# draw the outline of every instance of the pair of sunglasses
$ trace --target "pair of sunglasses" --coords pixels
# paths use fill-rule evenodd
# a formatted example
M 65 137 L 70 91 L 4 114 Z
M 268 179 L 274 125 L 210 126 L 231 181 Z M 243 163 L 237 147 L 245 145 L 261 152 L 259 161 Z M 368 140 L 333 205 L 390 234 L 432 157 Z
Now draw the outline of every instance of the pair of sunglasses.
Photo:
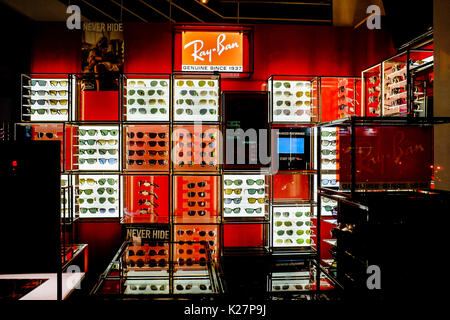
M 118 140 L 114 139 L 110 139 L 106 140 L 102 139 L 98 140 L 92 139 L 83 140 L 85 139 L 79 139 L 80 145 L 91 145 L 91 146 L 95 144 L 104 145 L 108 144 L 111 145 L 116 145 L 118 142 Z
M 155 80 L 151 80 L 150 82 L 150 86 L 153 87 L 154 87 L 158 86 L 158 84 L 163 87 L 167 87 L 168 86 L 168 82 L 165 80 L 158 80 L 160 81 Z M 146 87 L 146 85 L 145 81 L 139 80 L 140 81 L 134 80 L 129 80 L 128 83 L 129 86 L 141 86 Z
M 102 195 L 105 191 L 109 194 L 112 195 L 116 190 L 112 188 L 98 188 L 97 191 L 98 194 Z M 79 189 L 79 195 L 82 195 L 83 191 L 86 195 L 90 195 L 92 194 L 94 190 L 92 189 Z
M 147 141 L 148 146 L 153 147 L 157 146 L 164 147 L 166 146 L 166 141 L 158 140 L 160 141 Z M 136 145 L 138 147 L 142 147 L 147 143 L 144 141 L 137 141 L 131 140 L 133 141 L 128 141 L 128 145 L 132 147 Z
M 196 192 L 198 193 L 194 192 L 191 191 L 187 193 L 188 197 L 195 197 L 197 195 L 199 197 L 206 197 L 206 192 Z
M 166 137 L 166 133 L 162 132 L 158 133 L 150 132 L 128 132 L 127 134 L 128 138 L 134 138 L 135 136 L 138 138 L 144 138 L 142 137 L 147 136 L 152 139 L 158 137 L 162 139 L 163 139 Z
M 189 207 L 193 207 L 197 205 L 200 207 L 204 207 L 206 206 L 206 202 L 204 201 L 188 201 L 188 205 Z
M 177 115 L 181 115 L 184 113 L 186 113 L 188 115 L 194 115 L 194 111 L 192 109 L 186 108 L 177 108 L 176 111 Z M 211 115 L 215 115 L 217 112 L 217 110 L 213 109 L 208 109 L 202 108 L 198 111 L 200 115 L 204 115 L 208 113 L 208 111 Z
M 177 86 L 180 87 L 184 86 L 186 83 L 186 86 L 190 87 L 194 87 L 194 81 L 192 80 L 188 80 L 184 81 L 182 80 L 178 80 L 176 83 Z M 204 87 L 207 83 L 209 87 L 213 87 L 215 86 L 215 82 L 211 80 L 208 81 L 204 80 L 199 80 L 196 84 L 200 87 Z
M 337 180 L 335 179 L 322 179 L 322 185 L 326 185 L 330 184 L 331 185 L 335 185 L 337 184 Z
M 130 108 L 129 111 L 130 114 L 136 114 L 136 112 L 139 112 L 141 114 L 156 114 L 159 110 L 159 113 L 164 114 L 168 113 L 167 112 L 167 109 L 163 108 L 151 108 L 148 110 L 145 108 Z
M 83 213 L 83 214 L 88 212 L 94 214 L 98 212 L 102 213 L 106 213 L 107 212 L 113 214 L 117 211 L 113 208 L 105 209 L 107 208 L 80 208 L 80 212 Z
M 226 204 L 230 204 L 234 202 L 236 204 L 240 204 L 242 200 L 242 198 L 224 198 L 224 203 Z
M 196 186 L 200 188 L 202 188 L 206 186 L 207 182 L 202 181 L 202 182 L 193 183 L 189 183 L 188 182 L 187 187 L 191 189 L 196 187 Z
M 153 166 L 158 164 L 159 165 L 163 166 L 167 164 L 167 160 L 161 159 L 155 160 L 157 159 L 149 159 L 151 160 L 147 160 L 147 162 L 148 164 Z M 134 164 L 138 165 L 142 165 L 146 164 L 146 161 L 144 160 L 140 160 L 128 159 L 127 161 L 128 165 L 134 165 Z
M 197 214 L 200 216 L 204 216 L 206 215 L 206 211 L 204 210 L 197 211 L 191 210 L 190 210 L 187 212 L 189 216 L 195 216 Z

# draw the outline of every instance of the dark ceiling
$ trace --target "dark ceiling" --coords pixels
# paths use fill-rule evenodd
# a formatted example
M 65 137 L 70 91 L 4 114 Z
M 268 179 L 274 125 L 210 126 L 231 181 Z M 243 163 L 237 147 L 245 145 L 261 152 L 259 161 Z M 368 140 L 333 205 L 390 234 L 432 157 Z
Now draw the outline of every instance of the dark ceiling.
M 198 23 L 279 23 L 302 24 L 324 24 L 331 25 L 333 13 L 332 6 L 332 0 L 308 0 L 304 1 L 286 0 L 210 0 L 204 5 L 201 0 L 94 0 L 59 0 L 66 5 L 72 4 L 80 7 L 82 15 L 92 21 L 155 22 Z

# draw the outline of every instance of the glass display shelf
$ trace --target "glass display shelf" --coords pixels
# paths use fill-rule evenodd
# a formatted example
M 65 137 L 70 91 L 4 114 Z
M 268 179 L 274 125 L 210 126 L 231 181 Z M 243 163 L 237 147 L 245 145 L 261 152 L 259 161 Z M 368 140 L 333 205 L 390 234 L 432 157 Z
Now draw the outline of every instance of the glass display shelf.
M 194 122 L 198 121 L 207 122 L 215 122 L 219 121 L 219 117 L 220 75 L 189 75 L 177 74 L 172 77 L 173 95 L 173 121 L 178 122 Z
M 21 117 L 22 121 L 53 122 L 64 122 L 69 121 L 70 106 L 69 101 L 70 92 L 69 87 L 69 78 L 67 74 L 32 74 L 30 75 L 22 75 L 21 84 L 22 108 Z
M 141 268 L 135 264 L 132 268 L 130 265 L 130 250 L 139 249 L 132 243 L 125 241 L 93 289 L 91 293 L 95 298 L 106 299 L 125 299 L 128 297 L 135 297 L 152 299 L 165 298 L 169 297 L 174 298 L 188 299 L 196 297 L 213 297 L 223 292 L 223 286 L 217 273 L 208 250 L 205 256 L 207 258 L 204 263 L 196 262 L 189 266 L 182 266 L 169 260 L 164 267 L 157 266 L 153 268 L 145 265 L 152 263 L 150 257 L 154 257 L 152 250 L 157 254 L 156 247 L 144 246 L 139 246 L 143 252 L 139 252 L 142 263 Z M 163 242 L 168 255 L 172 255 L 171 251 L 177 243 L 175 242 Z
M 277 123 L 309 123 L 316 122 L 318 118 L 318 78 L 314 77 L 300 76 L 276 75 L 272 75 L 267 81 L 267 89 L 270 93 L 270 122 Z
M 152 122 L 165 121 L 170 121 L 171 81 L 169 74 L 154 75 L 148 74 L 124 74 L 123 81 L 123 121 L 139 121 Z

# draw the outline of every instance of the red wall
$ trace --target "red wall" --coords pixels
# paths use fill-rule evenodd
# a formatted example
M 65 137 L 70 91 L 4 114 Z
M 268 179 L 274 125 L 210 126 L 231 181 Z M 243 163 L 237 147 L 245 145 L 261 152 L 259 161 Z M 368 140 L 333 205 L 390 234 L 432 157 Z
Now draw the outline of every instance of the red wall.
M 395 53 L 390 35 L 382 30 L 355 29 L 346 27 L 270 25 L 254 25 L 254 72 L 250 79 L 236 80 L 227 79 L 222 82 L 222 90 L 260 90 L 263 83 L 271 75 L 313 75 L 336 76 L 360 76 L 360 72 L 365 68 L 375 64 Z M 171 23 L 124 23 L 125 53 L 124 73 L 172 73 L 172 38 Z M 76 30 L 68 30 L 64 23 L 43 23 L 36 25 L 33 46 L 31 69 L 32 73 L 46 72 L 51 73 L 72 73 L 81 71 L 81 32 Z

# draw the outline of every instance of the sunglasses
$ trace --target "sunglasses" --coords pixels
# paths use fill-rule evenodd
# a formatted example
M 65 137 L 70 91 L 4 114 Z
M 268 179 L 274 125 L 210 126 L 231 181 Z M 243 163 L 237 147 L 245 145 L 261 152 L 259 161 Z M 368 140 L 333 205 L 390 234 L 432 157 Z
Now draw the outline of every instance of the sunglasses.
M 37 137 L 41 139 L 45 137 L 50 139 L 54 138 L 58 138 L 58 136 L 59 135 L 48 132 L 44 133 L 45 132 L 38 132 L 37 135 Z
M 148 159 L 148 164 L 153 166 L 157 164 L 163 166 L 167 164 L 167 160 L 161 159 L 156 160 L 154 159 L 150 159 L 149 161 Z
M 329 212 L 329 211 L 333 211 L 337 209 L 337 207 L 335 206 L 325 205 L 327 206 L 323 206 L 324 209 Z
M 100 204 L 102 204 L 106 202 L 107 201 L 112 204 L 113 204 L 118 200 L 116 199 L 111 197 L 107 198 L 103 197 L 100 197 L 99 200 Z
M 131 284 L 131 285 L 128 286 L 129 289 L 133 291 L 137 290 L 139 287 L 139 290 L 145 290 L 147 289 L 147 285 L 145 284 L 140 284 L 138 288 L 136 285 Z M 150 289 L 153 291 L 157 291 L 158 289 L 158 285 L 152 284 L 153 285 L 149 285 Z M 166 285 L 162 284 L 164 285 L 160 285 L 159 290 L 162 291 L 166 290 Z
M 127 161 L 128 165 L 132 165 L 136 164 L 138 165 L 142 165 L 146 162 L 143 160 L 138 160 L 128 159 Z
M 291 102 L 286 100 L 287 101 L 277 101 L 276 104 L 278 106 L 282 106 L 284 104 L 287 106 L 291 106 Z
M 192 236 L 194 232 L 191 230 L 179 230 L 176 232 L 178 233 L 176 234 L 181 236 L 185 234 L 186 232 L 186 235 L 191 236 Z
M 202 210 L 198 211 L 190 210 L 187 212 L 189 216 L 195 216 L 195 214 L 198 214 L 200 216 L 204 216 L 206 215 L 206 211 Z
M 163 150 L 157 151 L 153 150 L 149 150 L 148 153 L 151 156 L 156 156 L 158 154 L 160 156 L 165 156 L 169 153 L 168 152 Z
M 118 160 L 114 158 L 107 158 L 109 159 L 103 158 L 99 158 L 98 160 L 100 164 L 116 164 Z
M 188 183 L 187 186 L 189 188 L 195 188 L 196 185 L 201 188 L 205 187 L 206 186 L 206 182 L 199 182 L 195 183 Z
M 46 86 L 47 81 L 45 80 L 31 80 L 31 85 L 34 86 L 38 85 L 41 86 Z
M 216 114 L 218 112 L 214 109 L 207 109 L 203 108 L 199 110 L 200 115 L 204 115 L 208 113 L 208 112 L 212 115 Z M 201 102 L 200 104 L 202 104 Z
M 154 186 L 155 188 L 159 188 L 159 185 L 155 184 L 145 180 L 140 180 L 138 183 L 139 187 L 143 186 L 142 185 L 146 187 Z
M 307 110 L 299 109 L 301 110 L 297 110 L 295 113 L 296 115 L 301 116 L 304 114 L 309 116 L 313 115 L 312 114 L 311 110 Z
M 161 147 L 165 147 L 166 145 L 166 141 L 148 141 L 148 145 L 151 147 L 156 147 L 154 146 L 159 145 Z
M 251 179 L 247 179 L 246 181 L 247 185 L 252 185 L 256 183 L 258 185 L 262 185 L 266 182 L 265 181 L 264 179 L 259 179 L 255 180 Z
M 323 198 L 322 202 L 323 201 L 325 203 L 329 203 L 329 202 L 333 204 L 337 204 L 337 201 L 327 198 Z
M 257 193 L 258 194 L 264 194 L 265 190 L 264 188 L 260 189 L 255 189 L 249 188 L 251 189 L 247 189 L 247 192 L 251 195 L 253 195 Z
M 287 109 L 278 109 L 274 111 L 274 114 L 277 115 L 281 115 L 283 113 L 285 115 L 290 115 L 291 113 L 291 111 Z
M 336 159 L 321 159 L 322 164 L 326 164 L 325 165 L 329 164 L 333 164 L 333 165 L 337 163 L 339 161 Z
M 206 206 L 206 202 L 204 201 L 188 201 L 188 205 L 189 207 L 193 207 L 197 205 L 200 207 L 202 207 Z
M 110 187 L 106 188 L 99 188 L 97 189 L 97 193 L 101 195 L 105 193 L 106 190 L 106 193 L 111 195 L 115 193 L 113 192 L 116 192 L 116 190 L 112 188 L 108 188 Z
M 336 140 L 322 140 L 321 143 L 321 145 L 326 146 L 336 146 Z
M 275 82 L 274 84 L 275 88 L 281 88 L 279 87 L 284 86 L 286 88 L 291 88 L 291 86 L 289 82 Z
M 89 204 L 93 204 L 96 199 L 94 198 L 89 198 L 85 199 L 83 198 L 79 198 L 78 201 L 79 204 L 83 204 L 85 201 Z M 64 202 L 67 202 L 67 199 L 65 199 L 66 201 Z
M 260 213 L 262 212 L 262 208 L 255 208 L 257 209 L 251 208 L 246 208 L 245 211 L 247 213 Z
M 207 233 L 209 237 L 213 237 L 215 236 L 215 232 L 214 231 L 210 231 L 208 232 L 201 230 L 203 231 L 199 231 L 199 235 L 203 237 L 206 236 Z
M 104 213 L 109 212 L 107 213 L 112 213 L 112 214 L 116 212 L 116 209 L 112 208 L 107 209 L 105 208 L 80 208 L 80 212 L 83 213 L 87 213 L 89 210 L 89 213 L 98 213 L 96 212 Z
M 117 183 L 117 180 L 116 180 L 112 178 L 102 178 L 100 179 L 99 179 L 98 183 L 101 185 L 103 185 L 107 182 L 109 185 L 113 185 Z
M 281 216 L 285 217 L 289 217 L 290 213 L 288 212 L 275 212 L 275 216 L 277 217 L 281 217 Z
M 196 195 L 196 194 L 200 197 L 205 197 L 206 195 L 206 193 L 204 192 L 198 192 L 198 193 L 190 191 L 187 195 L 189 196 L 187 197 L 195 197 Z
M 224 212 L 228 214 L 233 213 L 240 213 L 241 209 L 242 208 L 238 207 L 233 209 L 231 208 L 224 208 Z
M 335 155 L 337 154 L 337 150 L 321 150 L 321 154 L 324 155 L 328 155 L 332 154 L 330 155 Z
M 129 111 L 130 114 L 134 114 L 137 112 L 139 112 L 141 114 L 148 114 L 148 110 L 145 108 L 130 108 Z M 166 114 L 167 112 L 168 111 L 164 108 L 149 108 L 150 114 L 155 114 L 159 111 L 162 114 Z
M 335 185 L 337 184 L 337 180 L 335 179 L 322 179 L 322 185 L 326 185 L 330 184 L 331 185 Z
M 94 179 L 88 178 L 89 179 L 81 178 L 80 177 L 79 181 L 81 185 L 85 184 L 86 183 L 90 185 L 95 185 L 97 183 Z
M 242 190 L 243 189 L 226 189 L 224 190 L 225 194 L 230 195 L 234 192 L 234 193 L 238 195 L 241 194 Z
M 89 159 L 79 158 L 78 160 L 80 164 L 86 164 L 84 163 L 91 164 L 95 164 L 97 161 L 97 159 Z
M 281 222 L 283 221 L 278 221 L 274 224 L 278 227 L 282 226 L 283 224 L 287 227 L 291 227 L 292 226 L 292 222 L 291 221 L 287 221 Z
M 321 136 L 325 137 L 332 136 L 336 136 L 337 132 L 335 131 L 321 131 Z
M 240 204 L 242 200 L 242 198 L 224 198 L 224 203 L 227 204 L 231 204 L 233 202 L 236 204 Z
M 176 110 L 177 115 L 179 115 L 183 114 L 184 111 L 187 115 L 193 115 L 193 110 L 191 109 L 187 109 L 189 108 L 185 109 L 180 108 Z
M 225 183 L 226 186 L 229 186 L 233 184 L 233 183 L 238 186 L 240 186 L 242 184 L 243 180 L 239 179 L 237 180 L 225 179 L 224 183 Z

